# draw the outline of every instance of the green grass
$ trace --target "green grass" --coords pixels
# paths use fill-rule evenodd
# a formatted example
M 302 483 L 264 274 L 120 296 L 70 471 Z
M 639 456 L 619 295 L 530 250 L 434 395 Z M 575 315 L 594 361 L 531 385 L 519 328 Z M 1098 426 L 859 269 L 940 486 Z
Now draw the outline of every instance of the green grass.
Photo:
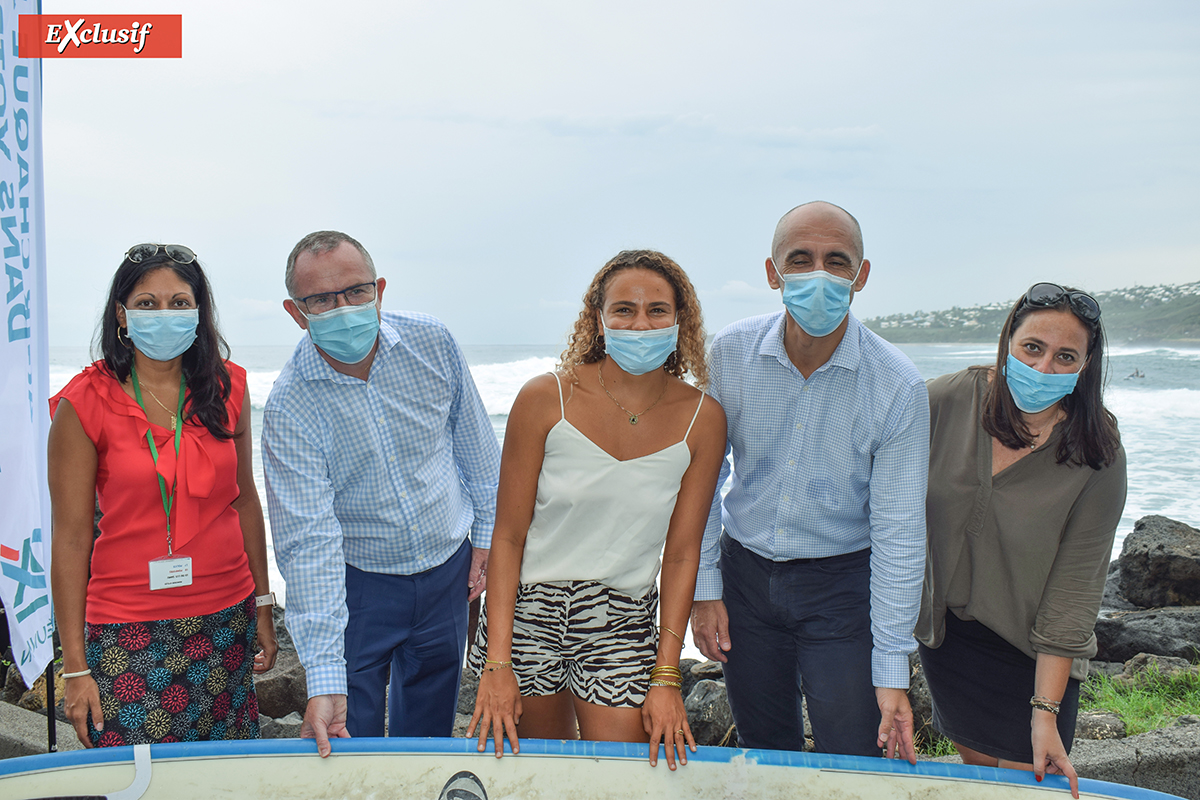
M 917 734 L 915 744 L 918 753 L 931 757 L 952 756 L 959 754 L 950 740 L 930 728 Z
M 1115 682 L 1103 674 L 1090 677 L 1080 693 L 1080 711 L 1109 711 L 1120 717 L 1126 725 L 1127 735 L 1135 735 L 1168 726 L 1180 715 L 1200 715 L 1200 674 L 1189 672 L 1166 677 L 1152 671 L 1145 673 L 1134 683 Z

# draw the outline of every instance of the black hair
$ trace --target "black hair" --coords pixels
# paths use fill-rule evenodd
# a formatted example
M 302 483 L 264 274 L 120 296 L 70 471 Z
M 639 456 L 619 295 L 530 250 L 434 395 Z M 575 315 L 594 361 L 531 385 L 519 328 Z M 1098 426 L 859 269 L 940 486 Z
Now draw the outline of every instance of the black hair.
M 233 436 L 226 407 L 231 391 L 231 380 L 225 362 L 229 355 L 229 347 L 217 329 L 210 288 L 199 261 L 181 265 L 160 249 L 156 254 L 136 263 L 125 257 L 114 275 L 93 346 L 93 356 L 98 351 L 102 358 L 105 370 L 122 383 L 129 377 L 133 363 L 133 347 L 126 330 L 120 327 L 116 312 L 117 306 L 124 306 L 137 285 L 145 276 L 159 269 L 171 269 L 190 287 L 198 307 L 199 317 L 195 342 L 182 354 L 182 370 L 187 384 L 188 396 L 184 414 L 185 421 L 193 418 L 206 427 L 216 439 L 227 440 Z
M 1005 369 L 1013 334 L 1029 314 L 1044 310 L 1064 309 L 1071 311 L 1086 329 L 1089 337 L 1086 361 L 1073 391 L 1060 401 L 1066 416 L 1063 433 L 1056 454 L 1057 462 L 1088 466 L 1097 469 L 1110 465 L 1116 458 L 1121 441 L 1116 418 L 1103 404 L 1104 361 L 1105 335 L 1100 319 L 1088 320 L 1078 315 L 1065 292 L 1060 302 L 1052 306 L 1030 306 L 1023 295 L 1013 306 L 1002 328 L 994 373 L 984 405 L 982 422 L 985 431 L 1012 450 L 1032 446 L 1034 439 L 1012 397 L 1005 378 Z M 1066 287 L 1067 294 L 1076 290 Z

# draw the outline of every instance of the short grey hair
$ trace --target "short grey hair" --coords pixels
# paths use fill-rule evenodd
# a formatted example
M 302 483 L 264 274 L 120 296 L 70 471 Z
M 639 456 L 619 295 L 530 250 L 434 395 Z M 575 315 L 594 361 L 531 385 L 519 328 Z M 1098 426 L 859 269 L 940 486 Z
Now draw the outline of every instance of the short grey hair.
M 285 287 L 289 297 L 296 298 L 294 271 L 296 262 L 301 253 L 307 252 L 313 255 L 320 255 L 334 250 L 343 243 L 349 243 L 361 254 L 373 280 L 378 276 L 372 258 L 362 244 L 345 233 L 334 231 L 317 231 L 304 236 L 294 247 L 287 258 L 285 274 Z

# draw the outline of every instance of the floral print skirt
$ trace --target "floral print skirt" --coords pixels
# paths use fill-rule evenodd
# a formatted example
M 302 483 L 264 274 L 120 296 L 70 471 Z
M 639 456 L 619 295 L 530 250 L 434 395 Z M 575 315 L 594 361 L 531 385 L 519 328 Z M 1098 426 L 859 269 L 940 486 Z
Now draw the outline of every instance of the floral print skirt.
M 210 615 L 143 622 L 86 625 L 86 659 L 99 688 L 104 731 L 96 731 L 89 715 L 88 728 L 92 743 L 99 747 L 186 741 L 259 738 L 258 707 L 253 681 L 252 663 L 256 650 L 256 607 L 253 592 L 246 600 Z

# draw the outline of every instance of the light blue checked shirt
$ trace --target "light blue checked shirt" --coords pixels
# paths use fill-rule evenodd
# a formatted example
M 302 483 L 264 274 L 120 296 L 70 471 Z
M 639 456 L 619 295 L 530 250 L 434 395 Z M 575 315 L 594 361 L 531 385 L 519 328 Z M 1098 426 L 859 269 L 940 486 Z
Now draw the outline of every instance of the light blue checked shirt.
M 432 316 L 383 311 L 378 348 L 366 382 L 335 372 L 305 335 L 275 383 L 265 406 L 262 440 L 268 504 L 275 556 L 287 586 L 287 623 L 306 671 L 309 696 L 346 693 L 344 633 L 348 618 L 345 594 L 345 564 L 370 572 L 411 575 L 445 563 L 469 534 L 473 547 L 489 548 L 494 523 L 499 463 L 497 439 L 461 351 L 445 326 Z
M 712 346 L 709 392 L 723 405 L 728 421 L 728 448 L 718 485 L 723 486 L 729 473 L 728 451 L 733 455 L 733 484 L 722 505 L 719 488 L 704 536 L 696 600 L 720 599 L 719 540 L 722 527 L 737 541 L 760 556 L 776 561 L 834 556 L 871 548 L 872 679 L 877 687 L 907 688 L 909 677 L 908 654 L 916 648 L 913 631 L 919 610 L 925 559 L 925 499 L 928 476 L 929 410 L 926 386 L 910 360 L 851 316 L 844 337 L 831 358 L 806 380 L 789 359 L 784 347 L 785 312 L 735 322 L 717 335 Z

